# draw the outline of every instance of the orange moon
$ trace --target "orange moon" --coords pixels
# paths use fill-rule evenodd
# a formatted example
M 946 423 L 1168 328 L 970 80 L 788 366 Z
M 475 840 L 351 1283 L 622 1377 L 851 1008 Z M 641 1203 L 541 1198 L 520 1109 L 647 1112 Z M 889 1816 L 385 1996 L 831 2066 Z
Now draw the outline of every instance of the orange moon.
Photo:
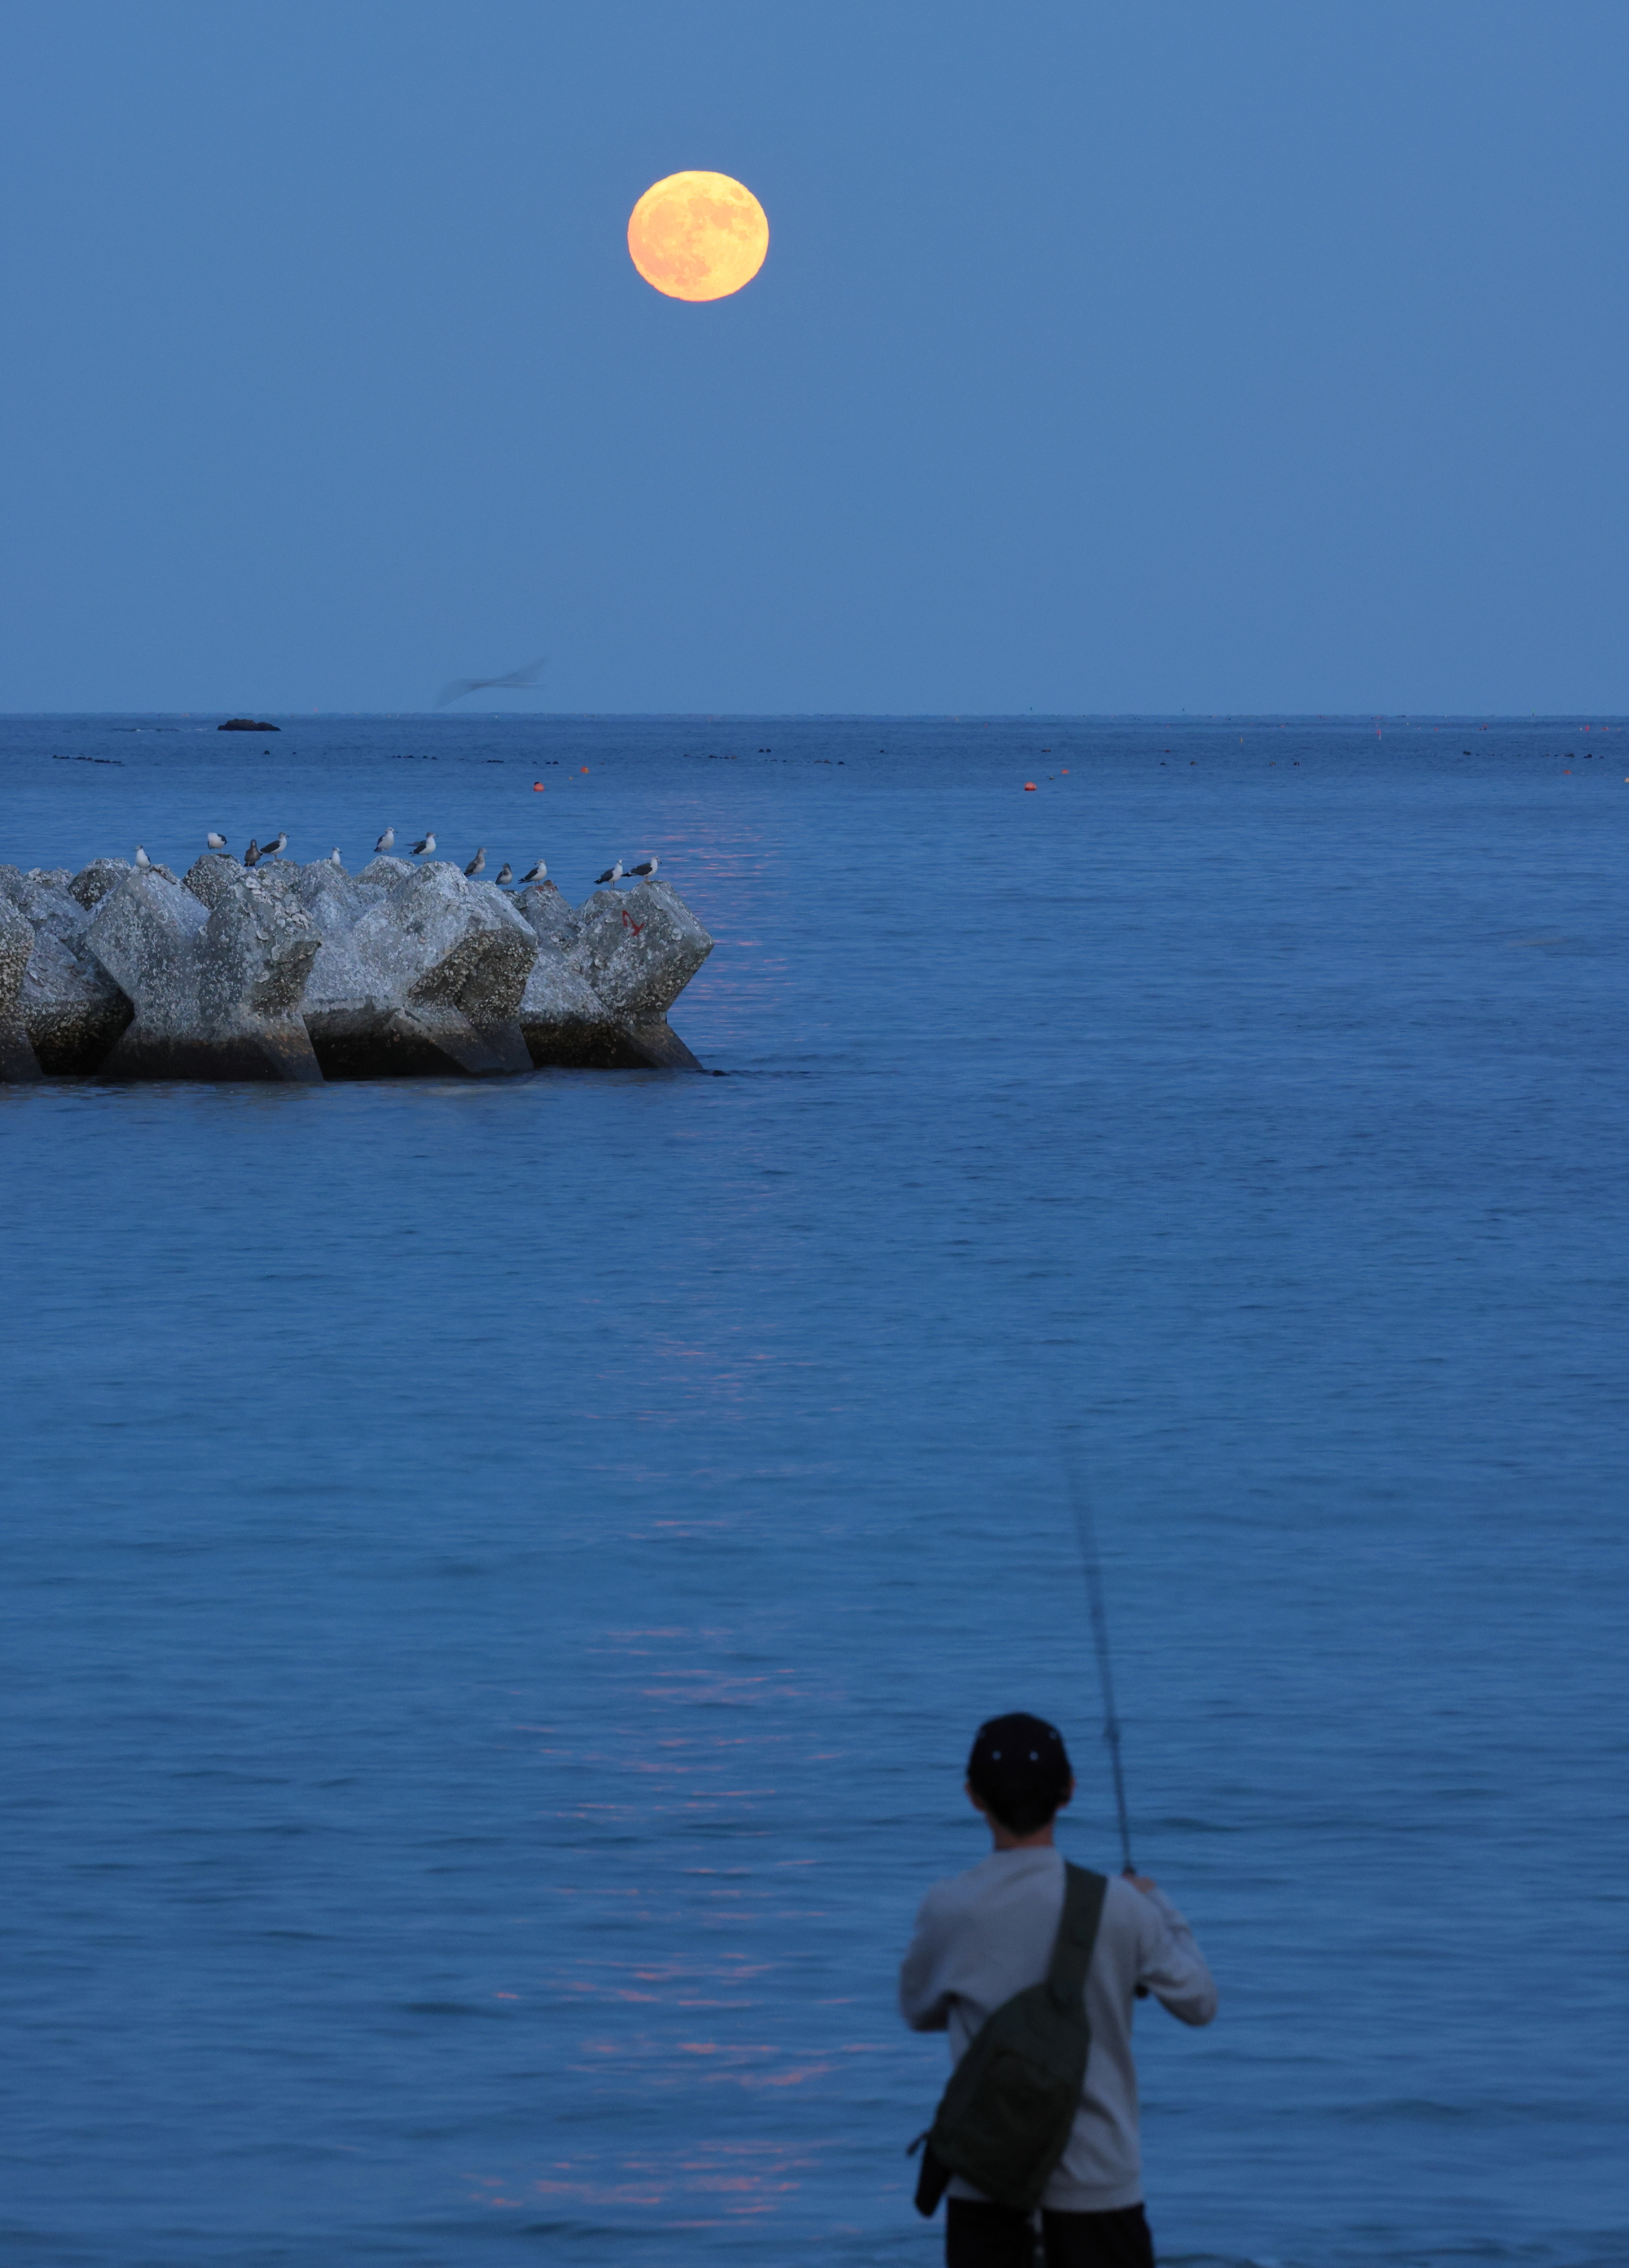
M 753 279 L 763 264 L 769 247 L 769 226 L 763 210 L 749 190 L 729 176 L 707 171 L 686 171 L 664 178 L 645 191 L 634 208 L 628 227 L 629 251 L 642 278 L 667 296 L 691 302 L 711 301 L 735 293 Z

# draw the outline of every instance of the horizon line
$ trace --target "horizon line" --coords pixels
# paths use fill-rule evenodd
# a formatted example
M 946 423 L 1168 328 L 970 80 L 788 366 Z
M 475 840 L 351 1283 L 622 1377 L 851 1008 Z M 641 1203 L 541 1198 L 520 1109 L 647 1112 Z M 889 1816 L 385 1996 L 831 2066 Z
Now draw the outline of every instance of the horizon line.
M 598 722 L 748 723 L 970 723 L 1020 725 L 1245 722 L 1256 721 L 1390 724 L 1467 722 L 1519 724 L 1559 722 L 1574 718 L 1629 725 L 1629 711 L 1596 711 L 1581 709 L 1518 711 L 1470 708 L 1416 711 L 1271 710 L 1065 711 L 782 711 L 762 710 L 706 711 L 601 711 L 467 710 L 454 714 L 438 708 L 298 710 L 270 708 L 265 720 L 297 724 L 332 719 L 372 718 L 459 724 L 470 721 L 537 724 Z M 225 715 L 214 707 L 194 710 L 115 708 L 0 710 L 0 722 L 150 718 L 208 721 Z

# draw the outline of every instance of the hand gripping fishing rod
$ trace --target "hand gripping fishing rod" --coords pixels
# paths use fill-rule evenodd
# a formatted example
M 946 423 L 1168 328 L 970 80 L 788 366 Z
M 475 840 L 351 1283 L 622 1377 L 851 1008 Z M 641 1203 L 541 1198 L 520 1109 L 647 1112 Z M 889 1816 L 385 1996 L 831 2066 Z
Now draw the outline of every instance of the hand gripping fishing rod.
M 1064 1460 L 1086 1582 L 1089 1612 L 1104 1712 L 1104 1737 L 1109 1750 L 1124 1875 L 1134 1875 L 1137 1870 L 1132 1858 L 1121 1749 L 1121 1727 L 1116 1705 L 1101 1567 L 1089 1503 L 1072 1457 L 1065 1448 Z

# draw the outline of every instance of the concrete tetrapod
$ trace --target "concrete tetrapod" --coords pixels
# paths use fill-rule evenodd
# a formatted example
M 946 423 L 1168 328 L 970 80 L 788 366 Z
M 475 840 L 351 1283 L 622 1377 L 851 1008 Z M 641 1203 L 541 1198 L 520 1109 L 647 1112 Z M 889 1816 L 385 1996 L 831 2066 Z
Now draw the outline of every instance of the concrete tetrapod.
M 645 1058 L 629 1050 L 623 1035 L 585 978 L 566 959 L 578 934 L 576 914 L 556 886 L 547 881 L 524 888 L 510 902 L 534 932 L 538 949 L 520 1007 L 520 1021 L 531 1063 L 537 1067 L 603 1068 L 642 1067 Z
M 193 891 L 155 872 L 132 872 L 100 900 L 88 929 L 89 947 L 135 1005 L 135 1017 L 100 1066 L 104 1077 L 321 1081 L 321 1071 L 299 1012 L 302 996 L 322 939 L 280 875 L 233 868 L 210 911 Z
M 537 950 L 534 933 L 493 885 L 470 880 L 447 861 L 409 867 L 405 862 L 379 858 L 350 884 L 364 909 L 342 929 L 328 929 L 306 1005 L 306 1025 L 326 1075 L 351 1077 L 457 1072 L 477 1076 L 531 1069 L 517 1014 Z M 337 924 L 352 904 L 339 871 L 330 868 L 333 882 L 301 884 L 321 899 L 325 921 Z
M 100 858 L 92 861 L 71 879 L 68 886 L 70 893 L 89 911 L 129 873 L 135 871 L 130 862 L 120 858 Z
M 576 934 L 564 954 L 568 966 L 581 976 L 617 1023 L 638 1061 L 657 1067 L 699 1070 L 703 1067 L 667 1023 L 667 1010 L 711 954 L 714 941 L 676 893 L 658 879 L 624 893 L 611 889 L 597 890 L 575 914 Z
M 520 892 L 512 902 L 538 933 L 539 953 L 521 1008 L 522 1027 L 534 1064 L 600 1068 L 703 1068 L 666 1022 L 666 1009 L 711 952 L 713 941 L 668 886 L 660 884 L 623 893 L 609 890 L 594 893 L 581 909 L 572 909 L 552 883 L 545 882 Z
M 29 922 L 4 898 L 0 898 L 0 1081 L 17 1084 L 36 1080 L 44 1076 L 30 1040 L 22 1012 L 23 985 L 34 944 L 34 932 Z
M 597 893 L 578 911 L 548 882 L 511 896 L 442 861 L 424 866 L 380 856 L 353 878 L 331 863 L 267 862 L 250 871 L 219 852 L 198 858 L 180 886 L 167 869 L 98 858 L 77 874 L 0 866 L 0 1081 L 101 1071 L 114 1078 L 315 1079 L 324 1076 L 516 1072 L 547 1064 L 603 1068 L 701 1067 L 666 1023 L 666 1011 L 713 943 L 667 884 Z
M 71 879 L 64 870 L 33 870 L 25 875 L 13 867 L 0 866 L 0 895 L 32 926 L 33 947 L 20 990 L 20 1014 L 41 1071 L 53 1075 L 93 1072 L 131 1019 L 131 1004 L 90 950 L 87 935 L 94 898 L 131 870 L 123 861 L 97 862 L 114 870 L 106 879 L 91 870 Z M 82 888 L 89 874 L 89 898 Z

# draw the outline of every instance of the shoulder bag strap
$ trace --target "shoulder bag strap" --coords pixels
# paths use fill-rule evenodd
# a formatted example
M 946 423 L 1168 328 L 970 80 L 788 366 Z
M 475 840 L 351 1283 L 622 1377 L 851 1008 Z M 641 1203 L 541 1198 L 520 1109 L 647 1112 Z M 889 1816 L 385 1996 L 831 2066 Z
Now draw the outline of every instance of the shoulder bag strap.
M 1046 1982 L 1054 2004 L 1063 2014 L 1084 2007 L 1084 1990 L 1108 1888 L 1106 1876 L 1066 1862 L 1065 1899 Z

